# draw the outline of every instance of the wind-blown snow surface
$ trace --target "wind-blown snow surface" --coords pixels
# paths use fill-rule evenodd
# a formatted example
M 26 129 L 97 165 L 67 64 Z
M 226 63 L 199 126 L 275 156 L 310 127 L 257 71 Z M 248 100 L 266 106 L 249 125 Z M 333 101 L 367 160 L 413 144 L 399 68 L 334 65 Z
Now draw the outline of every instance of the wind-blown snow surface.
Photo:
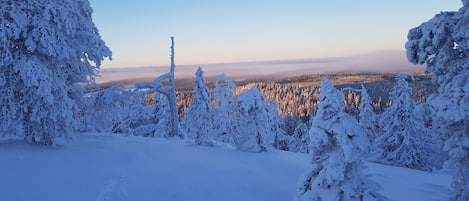
M 188 201 L 192 200 L 215 201 L 223 200 L 264 201 L 282 201 L 291 200 L 295 194 L 299 178 L 310 168 L 309 155 L 277 151 L 271 151 L 263 153 L 245 153 L 226 146 L 211 147 L 195 146 L 182 141 L 128 136 L 115 136 L 97 135 L 81 135 L 69 143 L 52 148 L 32 145 L 19 142 L 0 142 L 0 200 L 11 201 L 80 201 L 159 200 Z M 450 176 L 370 163 L 367 171 L 383 188 L 382 193 L 391 200 L 402 201 L 416 201 L 443 200 L 449 196 Z

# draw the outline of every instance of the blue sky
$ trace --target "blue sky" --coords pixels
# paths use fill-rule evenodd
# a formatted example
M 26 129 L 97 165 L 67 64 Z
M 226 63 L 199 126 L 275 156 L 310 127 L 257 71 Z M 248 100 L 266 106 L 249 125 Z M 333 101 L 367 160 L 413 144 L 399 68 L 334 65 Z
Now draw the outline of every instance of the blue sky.
M 176 46 L 176 64 L 197 64 L 294 59 L 353 56 L 383 50 L 403 50 L 408 30 L 426 21 L 441 11 L 456 10 L 462 6 L 460 0 L 361 0 L 357 1 L 341 0 L 196 0 L 89 0 L 94 10 L 93 19 L 99 30 L 101 35 L 113 52 L 113 62 L 103 62 L 103 68 L 115 67 L 158 66 L 169 64 L 169 54 L 170 36 L 175 36 Z

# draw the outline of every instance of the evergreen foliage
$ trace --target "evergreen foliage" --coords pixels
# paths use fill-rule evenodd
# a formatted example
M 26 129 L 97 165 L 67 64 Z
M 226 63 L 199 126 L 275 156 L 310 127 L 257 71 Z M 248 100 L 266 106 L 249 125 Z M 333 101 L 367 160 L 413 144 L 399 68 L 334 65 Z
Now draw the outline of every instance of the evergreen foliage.
M 380 121 L 380 136 L 376 138 L 375 143 L 381 150 L 381 154 L 379 161 L 386 164 L 395 165 L 428 171 L 432 169 L 432 157 L 435 153 L 433 147 L 432 139 L 425 128 L 423 120 L 414 112 L 416 105 L 415 101 L 411 98 L 412 90 L 408 85 L 406 79 L 409 75 L 401 72 L 396 78 L 397 84 L 391 94 L 391 99 L 393 103 L 382 115 Z
M 406 46 L 408 60 L 415 64 L 427 64 L 426 72 L 433 74 L 433 82 L 439 85 L 438 93 L 432 95 L 426 100 L 432 112 L 432 132 L 436 133 L 444 143 L 443 150 L 448 154 L 449 158 L 447 164 L 453 174 L 453 195 L 451 200 L 458 201 L 469 200 L 469 165 L 469 31 L 469 0 L 462 0 L 463 6 L 458 11 L 450 12 L 441 12 L 431 19 L 414 28 L 409 31 Z
M 111 56 L 111 52 L 99 35 L 98 30 L 92 21 L 92 9 L 89 4 L 88 0 L 64 0 L 60 1 L 32 0 L 25 1 L 5 0 L 0 2 L 0 103 L 0 131 L 22 137 L 29 142 L 39 141 L 44 145 L 53 145 L 53 138 L 61 136 L 69 138 L 76 127 L 76 116 L 82 95 L 82 84 L 93 84 L 93 78 L 103 59 Z
M 188 138 L 194 140 L 197 145 L 202 145 L 213 146 L 213 137 L 211 136 L 213 128 L 212 124 L 210 102 L 211 104 L 210 94 L 204 78 L 204 74 L 202 68 L 199 67 L 197 70 L 193 89 L 194 91 L 194 96 L 190 107 L 186 112 L 185 118 L 182 123 L 182 126 L 184 129 Z
M 365 167 L 363 158 L 366 153 L 368 145 L 368 141 L 365 134 L 359 125 L 355 118 L 343 112 L 343 104 L 344 98 L 342 93 L 334 87 L 331 81 L 326 78 L 321 81 L 320 103 L 318 107 L 318 112 L 314 118 L 312 126 L 309 132 L 311 140 L 310 145 L 310 152 L 312 159 L 312 165 L 311 169 L 301 183 L 294 201 L 301 201 L 319 200 L 324 201 L 348 201 L 355 200 L 359 201 L 370 200 L 379 200 L 383 198 L 375 192 L 376 185 L 365 176 L 362 171 Z

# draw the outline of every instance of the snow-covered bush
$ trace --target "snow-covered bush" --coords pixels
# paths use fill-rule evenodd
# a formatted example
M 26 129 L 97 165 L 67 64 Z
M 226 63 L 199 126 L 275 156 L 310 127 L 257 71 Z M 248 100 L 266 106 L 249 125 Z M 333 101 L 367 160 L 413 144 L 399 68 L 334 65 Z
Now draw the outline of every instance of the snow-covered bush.
M 309 132 L 311 140 L 310 145 L 310 152 L 312 159 L 312 166 L 305 178 L 302 178 L 297 194 L 294 199 L 296 201 L 308 201 L 312 200 L 331 201 L 351 201 L 380 200 L 381 196 L 375 192 L 376 184 L 369 180 L 361 171 L 365 168 L 363 158 L 368 146 L 368 141 L 364 132 L 358 123 L 355 118 L 343 112 L 344 95 L 334 87 L 331 81 L 326 78 L 321 81 L 320 102 L 317 113 L 314 117 L 313 123 Z
M 0 4 L 0 100 L 0 131 L 23 137 L 28 142 L 40 141 L 43 145 L 52 145 L 54 137 L 62 136 L 68 138 L 74 130 L 76 123 L 75 115 L 78 111 L 77 104 L 77 97 L 81 97 L 81 85 L 94 83 L 93 76 L 104 58 L 111 56 L 111 52 L 102 40 L 96 27 L 92 21 L 92 9 L 89 4 L 88 0 L 63 0 L 59 1 L 37 0 L 20 1 L 10 0 L 2 0 Z
M 85 119 L 83 123 L 85 128 L 88 128 L 83 131 L 91 131 L 115 133 L 122 133 L 122 131 L 124 120 L 123 114 L 124 108 L 128 101 L 130 94 L 124 89 L 120 87 L 114 86 L 109 88 L 99 90 L 88 95 L 88 110 L 81 116 Z
M 235 124 L 235 134 L 234 139 L 236 147 L 240 150 L 251 152 L 263 152 L 270 148 L 275 137 L 270 132 L 267 112 L 265 105 L 266 98 L 255 86 L 250 89 L 245 91 L 238 96 L 237 103 L 237 118 Z
M 213 141 L 212 132 L 213 128 L 212 124 L 210 103 L 211 103 L 209 90 L 205 82 L 203 70 L 199 67 L 197 70 L 193 88 L 194 96 L 191 104 L 187 111 L 184 119 L 181 124 L 182 129 L 184 130 L 186 135 L 189 139 L 194 140 L 197 145 L 202 145 L 213 146 Z
M 408 34 L 408 42 L 406 43 L 407 55 L 409 61 L 415 64 L 427 64 L 426 72 L 434 74 L 432 78 L 433 82 L 439 85 L 438 93 L 431 96 L 427 99 L 433 114 L 432 125 L 433 132 L 436 132 L 444 142 L 444 150 L 448 153 L 449 159 L 447 164 L 451 167 L 451 171 L 453 174 L 453 193 L 452 200 L 459 200 L 457 201 L 469 200 L 469 156 L 469 31 L 469 0 L 462 0 L 463 4 L 462 8 L 455 12 L 442 12 L 438 14 L 433 18 L 410 30 Z
M 309 145 L 310 141 L 309 134 L 309 129 L 307 125 L 302 120 L 294 130 L 289 146 L 288 151 L 303 153 L 309 153 Z
M 435 153 L 431 137 L 428 133 L 423 121 L 414 111 L 416 104 L 412 97 L 412 90 L 408 85 L 406 80 L 407 76 L 414 77 L 401 72 L 396 78 L 396 85 L 390 94 L 391 106 L 385 110 L 380 119 L 380 136 L 376 138 L 375 143 L 381 150 L 381 155 L 378 160 L 383 163 L 428 171 L 432 169 L 432 157 Z
M 148 94 L 144 92 L 122 88 L 122 87 L 113 86 L 107 89 L 103 89 L 88 95 L 87 100 L 88 101 L 87 108 L 80 116 L 82 120 L 81 131 L 90 132 L 95 132 L 118 133 L 138 135 L 150 137 L 154 136 L 159 117 L 154 115 L 154 111 L 161 107 L 160 105 L 159 99 L 155 99 L 154 104 L 148 106 Z

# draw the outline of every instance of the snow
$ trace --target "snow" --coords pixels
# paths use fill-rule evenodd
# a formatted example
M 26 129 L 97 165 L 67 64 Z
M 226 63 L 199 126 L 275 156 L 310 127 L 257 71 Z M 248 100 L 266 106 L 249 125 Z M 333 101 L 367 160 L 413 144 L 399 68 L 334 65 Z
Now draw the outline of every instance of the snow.
M 4 141 L 0 143 L 0 200 L 17 201 L 29 200 L 42 201 L 71 201 L 94 200 L 98 201 L 113 200 L 172 200 L 176 201 L 201 200 L 208 201 L 212 200 L 277 201 L 291 200 L 295 194 L 300 177 L 305 174 L 310 167 L 310 157 L 305 154 L 277 151 L 258 153 L 250 153 L 242 152 L 226 146 L 209 147 L 192 145 L 181 140 L 171 139 L 147 138 L 135 136 L 90 134 L 76 136 L 75 140 L 53 147 L 46 147 L 28 144 L 20 141 Z M 403 201 L 419 201 L 444 200 L 448 198 L 451 178 L 443 174 L 432 173 L 397 167 L 368 163 L 369 168 L 364 171 L 384 189 L 379 192 L 390 200 Z

